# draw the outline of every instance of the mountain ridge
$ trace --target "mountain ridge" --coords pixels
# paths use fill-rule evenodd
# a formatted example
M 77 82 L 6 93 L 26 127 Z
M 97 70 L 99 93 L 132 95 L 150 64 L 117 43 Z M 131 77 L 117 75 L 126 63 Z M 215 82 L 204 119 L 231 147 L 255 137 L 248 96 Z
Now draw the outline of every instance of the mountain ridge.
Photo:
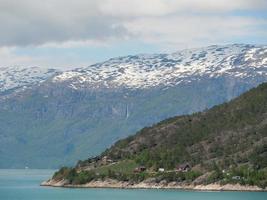
M 92 87 L 89 85 L 95 85 L 99 87 L 109 88 L 111 87 L 142 88 L 160 86 L 173 86 L 182 83 L 187 83 L 197 79 L 204 75 L 210 78 L 224 75 L 228 75 L 234 78 L 236 77 L 241 78 L 252 78 L 257 75 L 266 75 L 264 70 L 259 67 L 267 64 L 267 46 L 243 45 L 234 44 L 236 45 L 212 46 L 204 48 L 198 48 L 178 51 L 170 54 L 143 54 L 114 58 L 108 60 L 104 62 L 95 64 L 85 68 L 76 69 L 71 71 L 65 72 L 53 78 L 53 81 L 57 82 L 71 81 L 71 87 L 78 89 L 80 85 L 87 87 Z
M 0 67 L 0 93 L 9 90 L 26 89 L 27 87 L 28 86 L 37 85 L 45 81 L 60 72 L 59 70 L 54 69 L 50 68 L 32 67 L 25 67 L 15 66 L 13 67 Z
M 222 54 L 220 58 L 231 57 L 232 53 L 224 54 L 226 50 L 232 52 L 231 47 L 242 54 L 234 54 L 229 66 L 212 64 L 213 61 L 223 62 L 218 59 L 205 60 L 202 64 L 209 68 L 213 65 L 215 70 L 228 69 L 216 76 L 210 76 L 214 72 L 204 71 L 200 77 L 198 71 L 196 76 L 192 75 L 183 78 L 183 82 L 179 82 L 179 73 L 160 73 L 162 69 L 171 70 L 180 70 L 180 65 L 176 66 L 176 62 L 171 62 L 160 57 L 160 61 L 156 59 L 152 59 L 146 54 L 146 61 L 134 56 L 127 61 L 120 62 L 116 57 L 111 65 L 101 63 L 92 68 L 90 73 L 85 69 L 74 70 L 77 76 L 56 82 L 54 78 L 68 72 L 63 72 L 49 77 L 45 82 L 30 85 L 24 90 L 17 90 L 1 93 L 0 98 L 0 160 L 6 160 L 0 163 L 0 168 L 23 168 L 27 166 L 33 168 L 55 168 L 65 165 L 72 165 L 78 158 L 85 159 L 89 155 L 96 155 L 119 139 L 129 136 L 145 126 L 149 126 L 169 117 L 197 112 L 229 100 L 267 80 L 267 66 L 265 62 L 267 52 L 265 46 L 227 45 L 223 51 L 219 46 L 208 47 L 210 53 L 219 48 L 216 52 Z M 197 58 L 202 50 L 197 50 L 198 54 L 193 51 L 186 56 L 185 64 L 189 60 L 199 63 L 205 58 Z M 256 48 L 251 60 L 244 61 L 248 51 Z M 151 81 L 144 87 L 137 87 L 147 79 Z M 125 83 L 120 81 L 124 80 L 125 74 L 130 77 Z M 133 66 L 135 62 L 137 70 L 136 74 Z M 124 67 L 125 73 L 118 70 Z M 157 76 L 152 72 L 158 69 Z M 152 62 L 151 67 L 144 64 Z M 148 76 L 136 76 L 141 73 Z M 103 74 L 102 78 L 94 76 Z M 234 76 L 241 73 L 245 76 Z M 126 86 L 130 82 L 132 87 Z M 126 72 L 128 67 L 131 73 Z M 168 79 L 171 85 L 166 81 Z

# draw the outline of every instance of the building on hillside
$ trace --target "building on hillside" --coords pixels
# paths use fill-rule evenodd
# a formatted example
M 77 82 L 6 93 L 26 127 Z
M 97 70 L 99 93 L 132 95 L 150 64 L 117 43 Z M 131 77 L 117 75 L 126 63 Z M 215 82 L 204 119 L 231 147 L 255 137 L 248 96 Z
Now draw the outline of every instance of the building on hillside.
M 186 164 L 182 164 L 177 166 L 176 169 L 176 171 L 181 172 L 187 172 L 191 170 L 191 166 L 187 163 Z
M 109 164 L 113 162 L 114 161 L 106 156 L 104 156 L 103 158 L 102 156 L 101 163 L 104 165 Z
M 164 172 L 166 170 L 164 168 L 160 168 L 159 167 L 158 172 Z
M 143 172 L 147 169 L 146 168 L 145 166 L 138 166 L 140 167 L 136 167 L 134 170 L 134 173 L 138 173 Z

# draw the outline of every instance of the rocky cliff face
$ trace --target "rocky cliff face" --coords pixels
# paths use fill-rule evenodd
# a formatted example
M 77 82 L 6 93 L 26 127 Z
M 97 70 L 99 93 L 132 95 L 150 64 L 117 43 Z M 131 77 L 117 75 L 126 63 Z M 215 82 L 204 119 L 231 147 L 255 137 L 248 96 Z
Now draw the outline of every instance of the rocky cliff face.
M 205 48 L 180 51 L 172 54 L 137 55 L 111 59 L 107 61 L 84 68 L 60 73 L 56 73 L 37 84 L 15 93 L 6 93 L 4 89 L 0 97 L 0 159 L 6 162 L 0 162 L 0 167 L 56 167 L 66 164 L 73 164 L 78 158 L 82 159 L 100 152 L 117 140 L 134 133 L 139 129 L 169 117 L 199 111 L 229 100 L 257 85 L 267 80 L 267 47 L 261 46 L 237 45 L 229 45 L 227 46 L 213 46 Z

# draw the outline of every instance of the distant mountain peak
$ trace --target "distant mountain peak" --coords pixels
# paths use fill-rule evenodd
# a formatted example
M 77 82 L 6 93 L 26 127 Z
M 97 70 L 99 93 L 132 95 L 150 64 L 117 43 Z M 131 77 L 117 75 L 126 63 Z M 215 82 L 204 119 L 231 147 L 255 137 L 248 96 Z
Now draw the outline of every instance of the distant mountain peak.
M 240 44 L 234 44 L 232 45 L 222 45 L 224 46 L 215 45 L 202 48 L 188 49 L 169 54 L 143 54 L 114 58 L 110 59 L 104 62 L 95 64 L 85 68 L 81 68 L 65 72 L 53 78 L 53 82 L 68 82 L 70 87 L 74 89 L 85 88 L 111 88 L 122 87 L 135 89 L 163 86 L 173 86 L 178 84 L 191 82 L 193 80 L 200 79 L 204 77 L 211 77 L 226 76 L 234 78 L 252 78 L 259 75 L 267 76 L 267 46 L 246 45 Z

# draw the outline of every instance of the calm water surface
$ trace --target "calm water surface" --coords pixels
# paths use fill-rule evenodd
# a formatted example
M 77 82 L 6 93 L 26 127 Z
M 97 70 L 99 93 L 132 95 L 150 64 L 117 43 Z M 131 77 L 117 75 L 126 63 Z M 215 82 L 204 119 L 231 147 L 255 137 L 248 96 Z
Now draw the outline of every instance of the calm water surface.
M 168 190 L 131 190 L 109 189 L 72 189 L 58 188 L 40 187 L 39 185 L 42 181 L 48 179 L 53 174 L 53 170 L 0 170 L 0 200 L 71 200 L 69 199 L 76 200 L 267 200 L 267 192 L 194 192 L 190 191 Z

